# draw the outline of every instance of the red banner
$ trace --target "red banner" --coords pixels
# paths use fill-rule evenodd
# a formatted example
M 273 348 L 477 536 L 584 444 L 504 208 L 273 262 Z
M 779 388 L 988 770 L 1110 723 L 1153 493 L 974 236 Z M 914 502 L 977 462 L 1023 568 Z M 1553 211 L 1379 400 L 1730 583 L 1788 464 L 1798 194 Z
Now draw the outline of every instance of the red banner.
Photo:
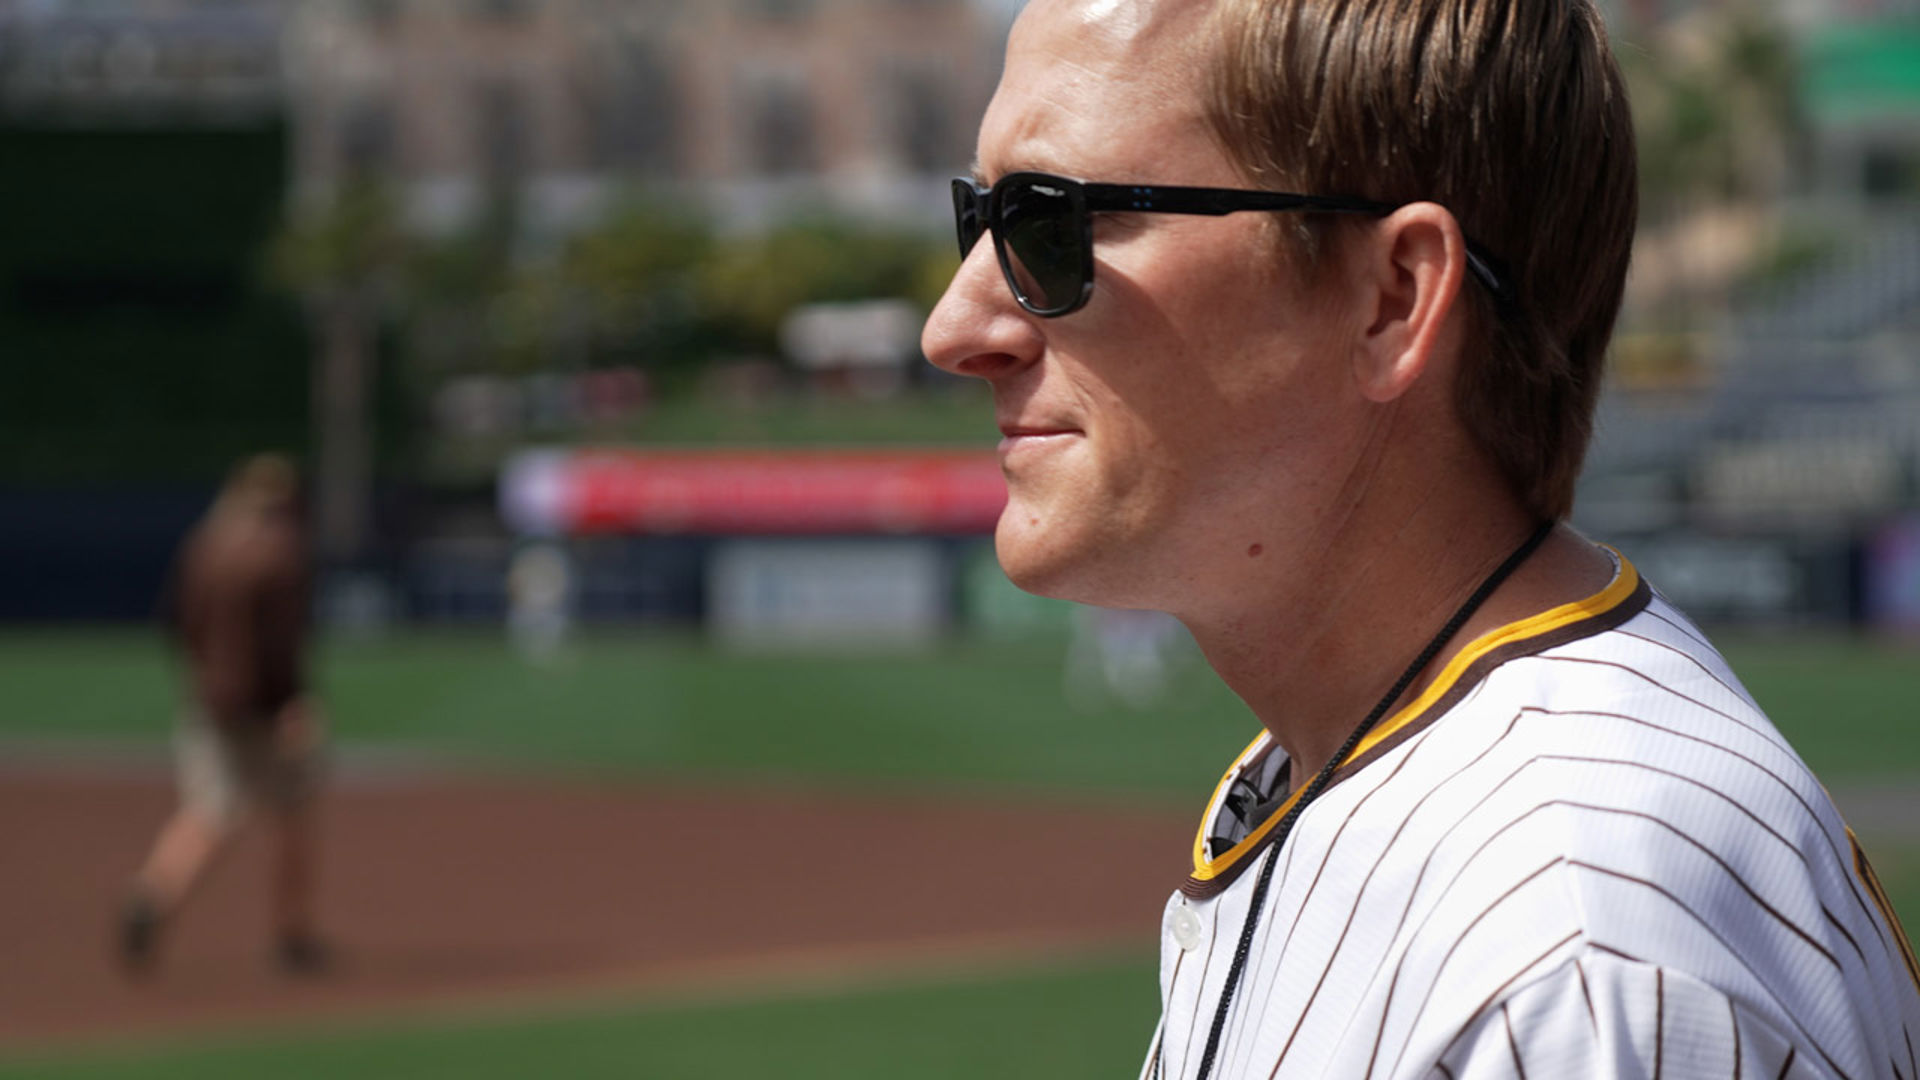
M 575 451 L 529 451 L 513 460 L 503 474 L 501 498 L 505 514 L 520 531 L 540 533 L 769 534 L 871 533 L 902 534 L 958 534 L 991 532 L 1006 501 L 1005 487 L 996 455 L 989 451 L 650 451 L 599 449 Z

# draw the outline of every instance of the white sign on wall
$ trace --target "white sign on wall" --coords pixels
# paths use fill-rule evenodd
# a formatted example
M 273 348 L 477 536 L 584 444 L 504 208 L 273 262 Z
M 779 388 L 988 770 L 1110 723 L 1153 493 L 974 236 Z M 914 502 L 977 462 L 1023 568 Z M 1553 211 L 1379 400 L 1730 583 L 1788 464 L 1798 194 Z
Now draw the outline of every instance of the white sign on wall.
M 744 539 L 725 542 L 714 550 L 707 569 L 708 626 L 717 637 L 731 644 L 765 646 L 912 646 L 932 641 L 947 625 L 950 589 L 940 546 L 925 540 L 849 539 Z

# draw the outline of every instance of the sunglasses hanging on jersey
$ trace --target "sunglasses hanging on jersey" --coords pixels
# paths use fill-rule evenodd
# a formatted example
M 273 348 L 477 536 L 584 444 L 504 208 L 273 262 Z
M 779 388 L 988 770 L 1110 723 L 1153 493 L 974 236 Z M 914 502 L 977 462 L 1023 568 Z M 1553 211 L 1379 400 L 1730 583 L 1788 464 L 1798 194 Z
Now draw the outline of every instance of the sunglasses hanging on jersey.
M 970 178 L 955 178 L 951 185 L 960 251 L 964 259 L 985 232 L 991 233 L 1002 274 L 1020 306 L 1039 317 L 1059 317 L 1081 308 L 1092 293 L 1094 268 L 1091 214 L 1098 212 L 1144 212 L 1218 216 L 1240 211 L 1331 213 L 1385 215 L 1399 205 L 1364 199 L 1235 189 L 1087 183 L 1038 172 L 1024 171 L 1006 174 L 989 188 Z M 1495 260 L 1469 239 L 1466 259 L 1469 272 L 1488 290 L 1503 313 L 1513 302 L 1511 291 Z

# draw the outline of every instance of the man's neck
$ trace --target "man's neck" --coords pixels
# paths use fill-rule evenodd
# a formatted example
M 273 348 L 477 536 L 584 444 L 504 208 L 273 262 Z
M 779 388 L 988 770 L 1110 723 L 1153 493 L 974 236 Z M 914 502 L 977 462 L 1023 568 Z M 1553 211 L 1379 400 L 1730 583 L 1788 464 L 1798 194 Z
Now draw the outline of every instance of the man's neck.
M 1299 785 L 1321 768 L 1460 607 L 1537 526 L 1518 506 L 1480 507 L 1442 519 L 1432 501 L 1413 516 L 1388 525 L 1356 515 L 1347 533 L 1327 544 L 1309 573 L 1288 574 L 1288 583 L 1249 581 L 1235 609 L 1186 620 L 1209 663 L 1260 719 L 1294 763 L 1293 782 Z M 1461 649 L 1485 632 L 1603 589 L 1614 570 L 1611 560 L 1569 530 L 1559 527 L 1451 638 L 1392 706 L 1413 700 Z

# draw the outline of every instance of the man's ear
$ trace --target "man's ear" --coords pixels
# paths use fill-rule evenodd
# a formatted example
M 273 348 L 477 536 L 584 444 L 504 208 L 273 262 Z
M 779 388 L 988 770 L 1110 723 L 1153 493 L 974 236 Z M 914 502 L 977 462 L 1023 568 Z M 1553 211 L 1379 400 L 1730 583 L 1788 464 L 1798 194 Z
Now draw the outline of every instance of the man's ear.
M 1356 247 L 1359 258 L 1353 268 L 1371 314 L 1355 354 L 1355 374 L 1358 387 L 1367 398 L 1380 404 L 1397 399 L 1413 386 L 1437 356 L 1458 334 L 1450 317 L 1465 276 L 1466 245 L 1464 235 L 1452 213 L 1431 201 L 1405 205 L 1375 223 Z

